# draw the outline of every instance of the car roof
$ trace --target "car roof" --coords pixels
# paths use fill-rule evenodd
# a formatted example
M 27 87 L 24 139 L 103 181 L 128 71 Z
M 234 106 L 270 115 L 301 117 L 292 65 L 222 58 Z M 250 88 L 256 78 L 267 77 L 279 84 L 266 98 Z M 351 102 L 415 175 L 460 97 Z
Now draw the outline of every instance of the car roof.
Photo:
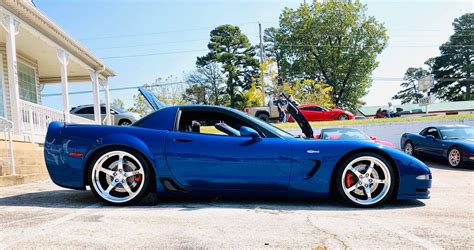
M 433 127 L 440 128 L 462 128 L 471 127 L 467 125 L 457 124 L 455 125 L 443 125 L 435 126 Z

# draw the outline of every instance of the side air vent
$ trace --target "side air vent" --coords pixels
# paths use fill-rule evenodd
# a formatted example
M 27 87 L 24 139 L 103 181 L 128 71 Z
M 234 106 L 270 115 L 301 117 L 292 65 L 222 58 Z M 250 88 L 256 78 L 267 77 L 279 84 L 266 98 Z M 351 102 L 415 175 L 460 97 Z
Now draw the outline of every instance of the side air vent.
M 308 173 L 306 177 L 305 176 L 304 180 L 307 180 L 313 177 L 318 170 L 321 164 L 322 163 L 318 160 L 313 160 L 315 161 L 315 165 L 313 167 Z

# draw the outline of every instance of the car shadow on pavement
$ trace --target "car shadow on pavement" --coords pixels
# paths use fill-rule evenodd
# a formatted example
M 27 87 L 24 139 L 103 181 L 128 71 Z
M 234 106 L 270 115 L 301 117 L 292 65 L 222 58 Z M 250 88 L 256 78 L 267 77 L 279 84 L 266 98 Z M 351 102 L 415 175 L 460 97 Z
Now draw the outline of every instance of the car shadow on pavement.
M 464 166 L 456 168 L 453 168 L 448 165 L 449 164 L 442 160 L 424 160 L 424 161 L 428 166 L 429 168 L 433 168 L 437 169 L 454 171 L 469 172 L 470 172 L 474 171 L 474 166 Z
M 155 194 L 150 194 L 142 200 L 139 204 L 132 206 L 122 207 L 122 209 L 131 208 L 135 209 L 144 208 L 165 208 L 178 209 L 181 211 L 191 211 L 205 209 L 242 209 L 284 211 L 307 210 L 322 211 L 348 211 L 361 210 L 361 208 L 351 207 L 332 200 L 325 199 L 317 200 L 312 199 L 308 200 L 285 198 L 286 199 L 268 198 L 183 198 L 156 198 Z M 32 207 L 55 208 L 88 208 L 92 209 L 113 208 L 115 206 L 109 206 L 100 202 L 90 191 L 62 190 L 53 190 L 51 191 L 43 191 L 17 195 L 0 198 L 0 207 Z M 426 206 L 424 202 L 417 200 L 409 200 L 405 201 L 390 202 L 372 209 L 402 209 Z

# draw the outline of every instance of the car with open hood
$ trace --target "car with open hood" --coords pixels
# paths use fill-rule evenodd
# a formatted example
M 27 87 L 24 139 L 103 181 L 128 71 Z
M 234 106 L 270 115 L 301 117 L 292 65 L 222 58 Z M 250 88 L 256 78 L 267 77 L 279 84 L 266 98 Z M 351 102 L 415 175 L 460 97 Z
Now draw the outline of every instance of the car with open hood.
M 231 196 L 296 197 L 310 199 L 328 197 L 332 194 L 351 205 L 365 207 L 379 205 L 391 199 L 428 199 L 432 179 L 431 172 L 424 163 L 402 152 L 369 142 L 362 141 L 312 140 L 313 132 L 308 122 L 294 105 L 289 104 L 288 110 L 300 126 L 305 138 L 295 136 L 238 110 L 219 106 L 197 105 L 166 106 L 155 96 L 142 87 L 141 92 L 155 111 L 129 126 L 81 125 L 53 122 L 49 125 L 44 147 L 45 160 L 50 176 L 56 184 L 67 188 L 83 190 L 88 186 L 98 198 L 108 204 L 117 205 L 135 204 L 151 191 L 160 196 Z M 206 133 L 208 127 L 218 129 L 222 134 Z

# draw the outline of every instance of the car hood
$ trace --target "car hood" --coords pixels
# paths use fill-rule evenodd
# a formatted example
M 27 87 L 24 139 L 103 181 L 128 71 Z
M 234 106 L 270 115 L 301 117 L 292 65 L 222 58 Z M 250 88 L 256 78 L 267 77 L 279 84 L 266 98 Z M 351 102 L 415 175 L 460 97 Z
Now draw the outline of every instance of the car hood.
M 312 128 L 307 120 L 297 107 L 293 104 L 293 102 L 289 100 L 287 96 L 283 93 L 281 95 L 287 100 L 288 104 L 287 109 L 293 119 L 296 121 L 306 138 L 312 138 L 314 137 Z
M 160 101 L 157 97 L 157 96 L 152 93 L 144 87 L 140 87 L 139 90 L 139 92 L 143 95 L 145 99 L 155 111 L 157 111 L 167 106 L 167 105 Z

